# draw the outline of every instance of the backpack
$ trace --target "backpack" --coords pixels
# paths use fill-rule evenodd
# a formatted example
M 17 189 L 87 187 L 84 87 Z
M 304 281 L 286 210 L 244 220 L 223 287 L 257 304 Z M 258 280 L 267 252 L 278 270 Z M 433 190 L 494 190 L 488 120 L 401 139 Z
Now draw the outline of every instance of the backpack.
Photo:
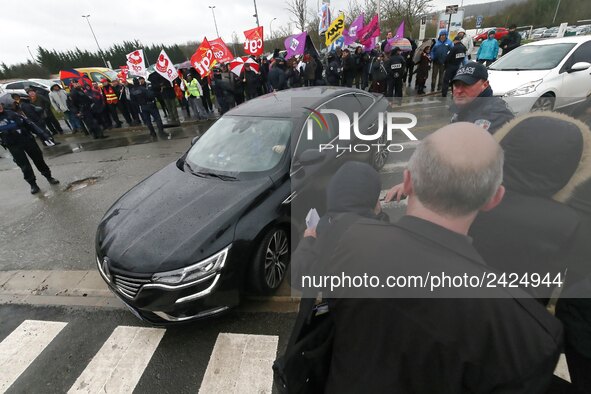
M 289 341 L 285 353 L 276 359 L 273 365 L 274 381 L 277 391 L 281 394 L 308 393 L 319 393 L 324 392 L 329 371 L 332 354 L 332 345 L 334 334 L 334 326 L 326 299 L 316 305 L 316 298 L 302 298 L 297 318 Z M 321 241 L 322 245 L 314 245 L 320 248 L 319 259 L 327 259 L 344 232 L 355 222 L 361 219 L 359 215 L 352 213 L 344 213 L 333 216 L 330 231 L 325 231 L 326 238 Z

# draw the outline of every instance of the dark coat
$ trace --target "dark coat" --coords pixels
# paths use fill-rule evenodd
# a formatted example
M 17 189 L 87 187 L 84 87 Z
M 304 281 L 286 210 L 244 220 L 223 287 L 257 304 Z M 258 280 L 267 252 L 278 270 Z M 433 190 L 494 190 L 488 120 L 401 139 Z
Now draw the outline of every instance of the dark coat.
M 474 123 L 488 131 L 492 134 L 500 128 L 506 123 L 514 118 L 514 115 L 508 107 L 505 101 L 498 97 L 493 97 L 493 90 L 489 87 L 484 91 L 471 103 L 467 107 L 459 108 L 452 103 L 451 110 L 453 113 L 451 123 L 460 122 L 467 122 Z
M 0 144 L 3 146 L 8 147 L 26 143 L 34 138 L 33 135 L 37 135 L 41 140 L 46 141 L 50 140 L 51 136 L 44 130 L 40 128 L 28 119 L 23 117 L 12 111 L 5 109 L 0 115 Z
M 520 46 L 521 44 L 521 35 L 516 31 L 512 32 L 509 32 L 501 41 L 501 42 L 500 46 L 502 50 L 504 55 L 508 53 L 512 50 Z M 503 47 L 507 46 L 507 48 Z
M 287 88 L 287 82 L 285 72 L 284 70 L 276 65 L 274 65 L 269 72 L 268 77 L 268 81 L 272 88 L 276 90 L 282 90 Z
M 466 57 L 466 53 L 467 49 L 461 42 L 456 42 L 453 47 L 448 54 L 446 58 L 445 63 L 446 67 L 451 67 L 457 70 L 461 66 L 464 61 Z
M 335 322 L 334 344 L 326 393 L 489 393 L 493 392 L 544 393 L 550 383 L 562 344 L 562 331 L 560 323 L 535 301 L 518 289 L 495 288 L 489 294 L 492 298 L 425 298 L 429 290 L 391 288 L 386 291 L 375 289 L 377 293 L 412 298 L 351 298 L 337 299 L 330 303 L 331 314 Z M 462 272 L 476 275 L 491 271 L 472 246 L 469 238 L 418 218 L 405 216 L 395 225 L 365 221 L 354 224 L 342 237 L 330 265 L 339 273 L 343 267 L 356 268 L 352 274 L 382 272 L 397 275 L 420 272 Z

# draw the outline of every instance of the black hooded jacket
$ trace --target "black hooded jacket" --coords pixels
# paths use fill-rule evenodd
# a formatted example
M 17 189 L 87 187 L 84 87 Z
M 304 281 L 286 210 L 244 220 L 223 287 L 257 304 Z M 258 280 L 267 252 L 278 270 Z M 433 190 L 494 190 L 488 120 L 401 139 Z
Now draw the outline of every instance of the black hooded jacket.
M 37 135 L 41 140 L 46 141 L 51 140 L 50 135 L 29 120 L 12 111 L 4 109 L 4 111 L 0 113 L 0 144 L 5 147 L 8 147 L 22 144 L 34 139 L 33 135 Z

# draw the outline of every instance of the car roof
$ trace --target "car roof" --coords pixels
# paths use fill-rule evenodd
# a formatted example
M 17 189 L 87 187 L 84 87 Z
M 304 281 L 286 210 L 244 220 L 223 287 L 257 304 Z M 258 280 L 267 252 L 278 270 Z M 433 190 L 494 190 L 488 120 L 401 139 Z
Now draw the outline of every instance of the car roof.
M 314 87 L 308 87 L 285 90 L 267 94 L 246 102 L 230 110 L 226 115 L 237 116 L 255 116 L 268 117 L 291 118 L 298 118 L 303 115 L 307 116 L 311 112 L 304 107 L 315 108 L 332 98 L 347 93 L 351 93 L 355 92 L 367 95 L 368 93 L 357 89 L 344 87 L 326 86 L 318 86 Z
M 591 40 L 591 36 L 568 36 L 570 37 L 554 38 L 548 39 L 525 44 L 529 46 L 533 45 L 535 46 L 552 44 L 567 43 L 573 43 L 577 44 L 586 42 Z

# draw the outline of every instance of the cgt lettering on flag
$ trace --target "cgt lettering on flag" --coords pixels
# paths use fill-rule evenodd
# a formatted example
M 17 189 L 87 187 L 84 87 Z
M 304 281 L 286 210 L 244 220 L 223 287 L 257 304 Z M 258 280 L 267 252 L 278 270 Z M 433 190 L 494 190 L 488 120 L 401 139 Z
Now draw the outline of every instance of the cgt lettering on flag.
M 217 62 L 214 55 L 212 48 L 209 42 L 205 36 L 203 41 L 191 58 L 191 64 L 200 75 L 202 78 L 208 76 L 211 72 L 212 69 Z
M 244 45 L 244 50 L 246 54 L 251 55 L 258 56 L 262 55 L 263 51 L 264 44 L 263 37 L 263 26 L 244 31 L 244 34 L 246 39 Z
M 328 29 L 326 33 L 326 39 L 325 41 L 327 46 L 331 45 L 335 40 L 342 36 L 345 26 L 345 18 L 344 14 L 340 14 L 331 24 Z

